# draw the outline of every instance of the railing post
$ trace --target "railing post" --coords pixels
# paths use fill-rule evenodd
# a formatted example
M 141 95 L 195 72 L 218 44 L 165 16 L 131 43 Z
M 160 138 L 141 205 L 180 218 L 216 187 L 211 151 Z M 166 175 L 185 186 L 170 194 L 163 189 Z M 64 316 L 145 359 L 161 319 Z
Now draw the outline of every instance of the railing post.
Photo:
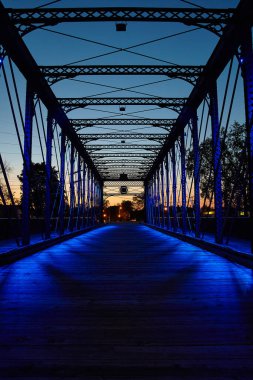
M 26 94 L 25 122 L 24 131 L 24 151 L 23 174 L 23 183 L 22 206 L 22 245 L 26 245 L 30 244 L 30 208 L 31 178 L 31 171 L 32 139 L 32 127 L 34 112 L 34 104 L 33 102 L 34 94 L 31 88 L 30 83 L 27 83 Z
M 245 31 L 244 36 L 241 47 L 241 51 L 242 55 L 241 58 L 242 70 L 244 85 L 245 106 L 246 122 L 247 139 L 248 161 L 249 187 L 249 200 L 250 222 L 250 231 L 253 232 L 253 61 L 252 40 L 251 27 L 247 26 Z M 251 250 L 253 253 L 253 235 L 251 232 L 250 236 L 251 242 Z
M 182 217 L 182 233 L 186 235 L 187 227 L 187 219 L 186 200 L 186 182 L 185 163 L 185 146 L 184 129 L 181 133 L 180 138 L 180 143 L 181 163 L 181 177 L 182 205 L 181 209 Z
M 194 203 L 195 223 L 195 237 L 198 238 L 200 237 L 200 162 L 199 147 L 198 126 L 197 113 L 198 112 L 194 111 L 192 117 L 191 122 L 192 120 L 192 133 L 193 143 L 194 165 Z
M 214 178 L 214 191 L 215 213 L 215 219 L 216 223 L 215 230 L 215 239 L 216 243 L 222 244 L 223 240 L 223 227 L 222 204 L 222 198 L 221 175 L 221 153 L 220 130 L 220 126 L 218 108 L 217 83 L 213 83 L 209 93 L 210 99 L 210 111 L 212 127 L 213 158 Z
M 172 148 L 172 158 L 171 156 L 172 162 L 172 183 L 173 201 L 172 211 L 173 219 L 173 229 L 175 233 L 177 230 L 177 193 L 177 185 L 176 166 L 176 161 L 175 142 Z
M 52 190 L 51 183 L 52 161 L 52 152 L 53 130 L 53 118 L 50 112 L 49 111 L 47 121 L 46 154 L 46 176 L 45 197 L 45 239 L 49 239 L 51 234 L 51 202 L 52 196 L 51 192 Z
M 66 136 L 64 131 L 62 129 L 61 134 L 61 141 L 60 162 L 60 195 L 59 216 L 59 234 L 63 236 L 65 229 L 65 222 L 64 218 L 65 214 L 65 163 L 66 143 Z
M 170 209 L 170 189 L 169 172 L 169 155 L 167 152 L 166 157 L 165 165 L 166 175 L 166 190 L 167 208 L 167 229 L 171 229 Z

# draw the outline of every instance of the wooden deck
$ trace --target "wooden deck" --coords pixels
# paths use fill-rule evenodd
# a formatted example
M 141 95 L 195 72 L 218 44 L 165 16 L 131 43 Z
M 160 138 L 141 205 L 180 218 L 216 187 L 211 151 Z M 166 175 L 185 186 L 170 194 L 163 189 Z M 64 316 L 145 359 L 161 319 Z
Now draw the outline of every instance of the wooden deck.
M 68 241 L 0 269 L 0 379 L 80 379 L 87 380 L 132 379 L 180 379 L 217 379 L 252 379 L 253 361 L 253 283 L 252 270 L 248 269 L 142 225 L 119 224 L 104 227 Z

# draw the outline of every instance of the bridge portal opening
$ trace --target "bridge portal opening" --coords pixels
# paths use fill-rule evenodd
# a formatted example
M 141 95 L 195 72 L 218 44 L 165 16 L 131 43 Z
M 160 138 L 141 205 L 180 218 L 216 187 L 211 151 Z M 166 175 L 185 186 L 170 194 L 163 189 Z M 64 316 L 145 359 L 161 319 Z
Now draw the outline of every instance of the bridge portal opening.
M 113 181 L 105 181 L 103 191 L 103 223 L 122 222 L 144 222 L 145 218 L 144 199 L 144 184 L 142 181 L 118 180 Z

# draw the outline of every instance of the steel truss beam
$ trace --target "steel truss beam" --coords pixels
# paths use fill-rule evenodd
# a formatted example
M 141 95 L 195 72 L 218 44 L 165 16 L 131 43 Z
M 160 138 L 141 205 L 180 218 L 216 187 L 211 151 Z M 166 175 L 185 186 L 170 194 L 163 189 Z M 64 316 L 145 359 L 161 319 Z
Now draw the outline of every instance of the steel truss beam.
M 237 7 L 229 25 L 224 30 L 223 34 L 210 57 L 202 73 L 201 77 L 193 89 L 188 99 L 186 107 L 184 106 L 177 119 L 174 127 L 171 132 L 170 136 L 159 153 L 146 179 L 147 181 L 151 179 L 154 172 L 158 165 L 162 162 L 168 151 L 172 148 L 174 143 L 178 138 L 183 130 L 189 122 L 193 115 L 207 95 L 212 85 L 219 77 L 233 56 L 238 53 L 238 49 L 244 37 L 244 30 L 241 26 L 242 22 L 246 25 L 247 21 L 251 26 L 253 23 L 253 19 L 252 4 L 251 0 L 241 0 L 240 4 Z
M 86 145 L 85 147 L 87 151 L 95 150 L 108 149 L 123 149 L 121 150 L 129 149 L 133 149 L 133 150 L 137 149 L 152 150 L 156 151 L 161 149 L 161 145 L 151 145 L 133 144 L 129 145 L 125 144 L 99 144 L 95 145 Z
M 229 22 L 235 9 L 215 9 L 187 8 L 154 8 L 128 7 L 120 8 L 112 7 L 110 8 L 37 8 L 33 9 L 25 8 L 16 9 L 8 8 L 7 11 L 15 24 L 23 27 L 23 31 L 27 33 L 32 30 L 41 26 L 48 25 L 56 25 L 63 22 L 75 22 L 118 21 L 159 22 L 178 22 L 189 25 L 195 25 L 203 27 L 216 33 L 218 33 L 223 29 L 223 25 Z
M 164 128 L 162 127 L 173 127 L 175 124 L 176 119 L 70 119 L 71 124 L 77 131 L 83 129 L 81 128 L 103 125 L 108 125 L 112 126 L 121 125 L 119 126 L 125 125 L 129 125 L 131 126 L 136 125 L 141 126 L 145 125 Z
M 69 66 L 63 65 L 61 66 L 40 66 L 41 72 L 48 81 L 52 84 L 64 79 L 73 78 L 77 76 L 90 75 L 156 75 L 164 75 L 170 78 L 177 78 L 186 80 L 194 85 L 203 72 L 204 66 L 197 66 L 189 65 L 185 66 L 173 65 L 141 65 L 136 66 L 124 65 L 112 65 L 74 66 Z
M 113 177 L 107 177 L 103 178 L 104 183 L 105 181 L 119 183 L 123 184 L 122 183 L 122 182 L 130 187 L 131 185 L 128 183 L 137 182 L 144 182 L 144 179 L 142 178 L 137 178 L 133 176 L 133 177 L 126 179 L 128 180 L 122 181 L 116 176 L 111 176 Z M 139 185 L 133 185 L 136 187 L 143 187 L 143 184 Z M 105 187 L 107 187 L 106 185 Z M 139 192 L 138 194 L 140 194 Z
M 130 105 L 156 105 L 162 108 L 169 108 L 178 111 L 186 104 L 187 98 L 161 98 L 157 97 L 155 98 L 151 98 L 147 97 L 141 98 L 121 97 L 123 98 L 58 98 L 59 103 L 66 112 L 70 111 L 77 108 L 83 108 L 87 106 L 92 106 L 117 105 L 125 105 L 123 106 Z
M 125 167 L 117 168 L 118 167 L 108 169 L 104 169 L 104 172 L 110 172 L 108 173 L 115 172 L 122 173 L 122 171 L 124 172 L 132 170 L 131 171 L 131 173 L 135 172 L 137 173 L 142 172 L 142 173 L 146 172 L 147 168 L 145 167 L 143 168 L 131 166 L 123 166 Z
M 146 158 L 155 157 L 155 153 L 151 152 L 147 153 L 130 153 L 132 152 L 126 153 L 128 152 L 120 153 L 111 153 L 105 152 L 107 153 L 92 153 L 92 158 L 96 164 L 98 161 L 96 160 L 109 157 L 110 158 L 139 158 L 141 159 Z
M 120 140 L 133 139 L 137 139 L 160 140 L 164 140 L 169 136 L 166 134 L 131 134 L 127 133 L 123 134 L 111 134 L 107 133 L 109 134 L 79 134 L 80 138 L 83 141 L 87 141 L 85 140 L 91 141 L 101 139 L 110 139 L 114 140 L 116 139 Z
M 101 179 L 91 159 L 77 135 L 65 113 L 58 103 L 57 99 L 41 73 L 34 59 L 22 39 L 18 34 L 16 29 L 8 16 L 4 7 L 0 1 L 0 43 L 11 58 L 28 82 L 32 84 L 32 89 L 42 101 L 52 116 L 66 134 L 67 138 L 74 144 L 76 149 L 85 160 L 87 164 L 91 167 L 97 178 Z
M 106 198 L 114 196 L 124 196 L 121 194 L 117 191 L 118 192 L 112 193 L 106 193 L 104 194 Z M 127 196 L 137 196 L 141 194 L 139 193 L 129 192 L 128 191 Z M 118 179 L 114 180 L 115 179 L 108 179 L 114 181 L 118 181 Z
M 152 163 L 152 161 L 148 161 L 132 160 L 124 159 L 126 160 L 108 160 L 105 162 L 99 162 L 99 164 L 95 165 L 99 168 L 101 166 L 107 166 L 116 164 L 126 164 L 147 165 Z

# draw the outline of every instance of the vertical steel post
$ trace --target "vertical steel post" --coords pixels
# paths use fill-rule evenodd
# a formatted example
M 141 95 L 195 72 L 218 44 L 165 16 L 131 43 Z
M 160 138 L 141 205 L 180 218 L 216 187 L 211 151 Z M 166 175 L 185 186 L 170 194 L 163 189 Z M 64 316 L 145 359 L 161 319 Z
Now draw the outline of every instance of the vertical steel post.
M 69 225 L 69 231 L 72 232 L 73 230 L 74 211 L 75 207 L 75 198 L 74 179 L 74 172 L 75 154 L 75 150 L 74 145 L 75 144 L 71 143 L 70 166 L 70 206 Z
M 96 201 L 96 183 L 94 173 L 92 173 L 92 198 L 93 200 L 92 207 L 93 205 L 92 210 L 92 225 L 94 225 L 96 221 L 96 207 L 95 209 Z
M 93 225 L 94 223 L 94 193 L 93 189 L 94 185 L 93 178 L 93 173 L 91 169 L 90 170 L 90 219 L 91 217 L 90 224 Z
M 64 131 L 62 129 L 61 134 L 61 141 L 60 162 L 60 195 L 59 216 L 59 234 L 63 236 L 65 229 L 65 222 L 64 218 L 65 214 L 65 163 L 66 143 L 66 136 Z
M 250 231 L 253 231 L 253 61 L 252 40 L 251 27 L 249 26 L 245 28 L 244 37 L 242 42 L 241 49 L 242 57 L 241 55 L 242 72 L 244 84 L 245 109 L 246 119 L 247 143 L 248 157 L 249 191 L 249 200 L 250 222 Z M 251 250 L 253 253 L 253 236 L 252 232 L 250 236 L 251 242 Z
M 164 161 L 162 161 L 161 166 L 161 190 L 162 206 L 162 227 L 165 228 L 165 216 L 164 209 L 165 205 L 164 192 Z
M 144 201 L 145 209 L 144 222 L 147 223 L 149 222 L 149 218 L 148 213 L 149 212 L 148 207 L 148 184 L 146 181 L 144 184 Z
M 86 223 L 85 221 L 86 215 L 86 165 L 84 160 L 83 162 L 83 177 L 82 194 L 82 227 L 85 227 Z
M 88 166 L 87 171 L 87 175 L 88 173 L 87 180 L 87 214 L 86 212 L 87 218 L 87 226 L 90 225 L 90 193 L 91 189 L 90 184 L 90 169 Z
M 26 245 L 30 244 L 30 203 L 31 181 L 31 166 L 32 144 L 32 125 L 34 113 L 34 105 L 33 101 L 34 95 L 30 83 L 27 83 L 26 94 L 25 120 L 24 133 L 24 151 L 23 174 L 23 183 L 22 206 L 22 244 Z
M 182 233 L 186 235 L 187 227 L 187 219 L 186 200 L 186 178 L 185 159 L 185 145 L 184 130 L 181 132 L 180 139 L 181 167 L 181 186 L 182 204 L 181 208 L 182 220 Z
M 177 184 L 176 165 L 176 159 L 175 142 L 172 148 L 172 158 L 171 156 L 172 164 L 172 187 L 173 203 L 172 207 L 173 223 L 173 229 L 175 233 L 177 230 Z
M 153 177 L 152 175 L 150 182 L 150 223 L 153 224 L 154 224 L 154 205 L 153 188 Z
M 193 113 L 191 121 L 192 121 L 192 133 L 193 143 L 194 165 L 194 203 L 195 223 L 195 237 L 199 238 L 200 236 L 200 162 L 199 145 L 198 126 L 197 113 L 196 109 Z
M 154 225 L 157 225 L 158 223 L 158 218 L 157 214 L 158 216 L 157 209 L 157 196 L 156 179 L 156 170 L 153 175 L 153 190 L 154 198 L 153 196 L 154 202 Z
M 170 189 L 169 172 L 169 163 L 168 152 L 166 155 L 165 165 L 166 175 L 166 190 L 167 208 L 167 229 L 171 229 L 170 211 Z
M 152 187 L 153 183 L 152 185 L 152 178 L 149 182 L 148 193 L 148 200 L 149 216 L 149 224 L 153 224 L 153 205 L 152 201 L 153 203 Z
M 223 227 L 222 204 L 222 198 L 221 175 L 221 153 L 220 130 L 220 126 L 218 108 L 217 83 L 213 83 L 209 93 L 210 99 L 210 111 L 212 127 L 212 133 L 213 155 L 214 181 L 214 192 L 215 214 L 215 219 L 216 223 L 215 230 L 215 242 L 221 244 L 223 240 Z
M 157 204 L 158 218 L 158 222 L 157 224 L 160 228 L 161 226 L 161 213 L 160 196 L 160 167 L 158 167 L 157 171 L 156 169 L 157 187 Z
M 45 197 L 45 239 L 49 239 L 50 238 L 51 230 L 51 201 L 52 197 L 51 190 L 52 192 L 51 186 L 51 182 L 52 160 L 52 152 L 53 130 L 53 118 L 50 112 L 48 114 L 47 123 L 47 127 L 46 148 L 46 176 Z
M 155 208 L 156 203 L 155 194 L 155 178 L 154 174 L 153 174 L 151 186 L 152 194 L 151 192 L 152 196 L 151 200 L 152 212 L 152 224 L 155 225 L 156 223 L 156 206 Z
M 80 220 L 81 206 L 81 202 L 82 190 L 81 192 L 82 186 L 81 169 L 81 158 L 80 153 L 78 153 L 77 168 L 77 178 L 78 182 L 77 187 L 77 211 L 76 228 L 79 229 L 80 229 Z
M 99 188 L 100 204 L 100 223 L 102 223 L 103 217 L 103 209 L 104 205 L 103 196 L 103 183 L 101 180 L 99 184 Z

